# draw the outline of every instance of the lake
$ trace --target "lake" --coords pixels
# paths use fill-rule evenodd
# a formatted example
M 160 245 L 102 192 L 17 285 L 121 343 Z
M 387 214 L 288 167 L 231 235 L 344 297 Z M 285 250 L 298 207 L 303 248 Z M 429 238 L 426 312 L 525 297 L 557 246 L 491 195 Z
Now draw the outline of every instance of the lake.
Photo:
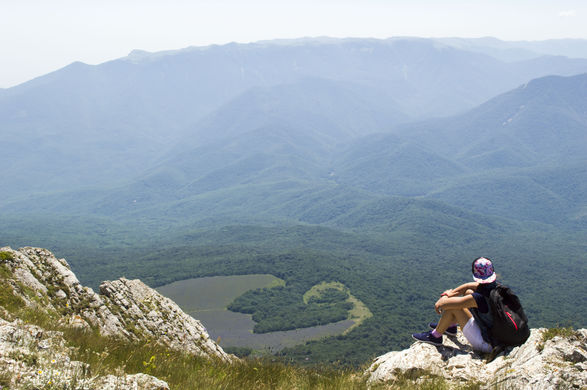
M 160 293 L 176 302 L 186 313 L 199 320 L 206 328 L 212 339 L 219 340 L 219 344 L 224 347 L 234 346 L 245 347 L 272 352 L 311 340 L 323 337 L 341 334 L 355 323 L 351 319 L 325 325 L 286 331 L 282 331 L 259 334 L 253 333 L 254 322 L 250 314 L 230 312 L 226 308 L 234 299 L 249 290 L 284 285 L 284 281 L 272 275 L 263 274 L 251 275 L 217 276 L 182 280 L 155 289 Z

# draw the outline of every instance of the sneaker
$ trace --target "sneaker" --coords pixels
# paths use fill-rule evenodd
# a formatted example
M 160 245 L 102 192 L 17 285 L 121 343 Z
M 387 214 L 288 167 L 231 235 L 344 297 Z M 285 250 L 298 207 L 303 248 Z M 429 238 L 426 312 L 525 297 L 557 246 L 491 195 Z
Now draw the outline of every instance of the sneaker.
M 444 333 L 445 334 L 449 336 L 456 336 L 458 331 L 458 329 L 456 325 L 454 326 L 448 327 Z M 436 328 L 438 324 L 436 323 L 429 323 L 429 327 L 434 330 Z
M 431 331 L 427 331 L 429 332 L 418 333 L 412 334 L 412 336 L 415 340 L 431 344 L 437 346 L 442 346 L 443 337 L 442 336 L 438 337 L 434 337 L 431 333 L 433 332 Z

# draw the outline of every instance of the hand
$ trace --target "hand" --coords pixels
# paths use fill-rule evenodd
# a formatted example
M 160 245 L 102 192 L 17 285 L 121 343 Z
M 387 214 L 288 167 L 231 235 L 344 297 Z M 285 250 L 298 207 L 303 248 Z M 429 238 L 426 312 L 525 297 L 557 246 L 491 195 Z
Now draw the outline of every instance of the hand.
M 442 306 L 444 303 L 443 301 L 445 300 L 446 296 L 442 296 L 440 299 L 439 298 L 435 304 L 435 310 L 437 314 L 441 314 L 442 310 Z
M 445 291 L 440 295 L 442 296 L 446 295 L 446 296 L 450 297 L 454 296 L 454 290 L 450 289 Z

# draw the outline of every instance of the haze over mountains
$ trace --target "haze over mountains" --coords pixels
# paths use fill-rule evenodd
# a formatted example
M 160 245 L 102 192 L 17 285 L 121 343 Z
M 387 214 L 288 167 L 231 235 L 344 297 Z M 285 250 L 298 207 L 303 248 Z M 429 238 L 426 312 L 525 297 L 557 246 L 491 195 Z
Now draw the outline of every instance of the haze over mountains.
M 454 46 L 435 40 L 409 38 L 380 41 L 369 39 L 324 39 L 218 46 L 152 54 L 133 52 L 128 57 L 95 66 L 76 63 L 59 71 L 5 91 L 0 101 L 1 129 L 5 150 L 3 210 L 8 211 L 47 212 L 68 214 L 189 216 L 192 221 L 225 215 L 228 223 L 264 215 L 268 221 L 282 218 L 321 223 L 332 222 L 355 208 L 389 195 L 436 199 L 477 212 L 557 224 L 584 219 L 585 180 L 587 76 L 531 78 L 554 74 L 566 75 L 587 72 L 587 59 L 543 56 L 507 63 L 479 51 L 481 41 L 445 40 Z M 325 201 L 331 205 L 338 200 L 341 204 L 327 216 L 308 216 L 308 211 Z M 474 45 L 475 52 L 454 48 Z M 512 54 L 516 45 L 502 44 Z M 471 109 L 499 92 L 506 92 Z M 303 199 L 312 199 L 314 207 L 309 207 Z M 31 202 L 21 200 L 36 193 Z M 443 114 L 443 119 L 424 119 Z
M 482 255 L 497 256 L 501 271 L 521 294 L 531 320 L 541 327 L 568 323 L 584 327 L 585 308 L 578 308 L 568 291 L 585 296 L 587 205 L 587 62 L 584 40 L 530 43 L 490 40 L 397 38 L 388 40 L 320 38 L 214 46 L 159 53 L 132 52 L 128 57 L 94 66 L 77 63 L 19 86 L 0 91 L 0 132 L 3 144 L 0 207 L 0 236 L 6 245 L 46 246 L 67 257 L 82 281 L 89 285 L 121 276 L 140 278 L 153 287 L 192 277 L 270 272 L 287 282 L 277 294 L 257 292 L 259 310 L 270 316 L 264 320 L 278 328 L 288 322 L 278 312 L 311 319 L 302 301 L 303 294 L 320 282 L 341 282 L 366 305 L 374 316 L 349 333 L 283 352 L 299 360 L 363 362 L 374 354 L 407 345 L 411 329 L 428 321 L 429 300 L 452 283 L 462 283 L 461 260 Z M 529 293 L 539 282 L 543 295 Z M 439 274 L 433 281 L 423 269 Z M 575 54 L 576 58 L 542 54 Z
M 196 147 L 208 142 L 264 129 L 273 132 L 276 126 L 311 132 L 317 146 L 325 142 L 331 148 L 333 138 L 342 143 L 366 134 L 388 131 L 396 124 L 437 116 L 446 116 L 467 110 L 498 94 L 545 75 L 569 75 L 587 72 L 587 60 L 550 56 L 538 56 L 516 62 L 504 62 L 484 53 L 460 49 L 436 40 L 407 38 L 384 40 L 362 39 L 315 39 L 215 46 L 160 53 L 133 52 L 127 57 L 94 66 L 75 63 L 58 71 L 4 91 L 0 96 L 0 129 L 6 149 L 5 183 L 11 183 L 5 201 L 36 192 L 58 191 L 120 183 L 143 173 L 146 167 L 154 166 L 172 151 L 185 150 L 187 144 Z
M 587 74 L 570 77 L 546 77 L 532 81 L 497 97 L 462 115 L 396 127 L 391 134 L 362 139 L 352 157 L 341 163 L 347 168 L 342 174 L 348 182 L 360 183 L 364 188 L 395 195 L 424 196 L 441 200 L 479 212 L 546 222 L 577 220 L 584 218 L 585 181 L 587 169 L 585 151 L 587 144 Z

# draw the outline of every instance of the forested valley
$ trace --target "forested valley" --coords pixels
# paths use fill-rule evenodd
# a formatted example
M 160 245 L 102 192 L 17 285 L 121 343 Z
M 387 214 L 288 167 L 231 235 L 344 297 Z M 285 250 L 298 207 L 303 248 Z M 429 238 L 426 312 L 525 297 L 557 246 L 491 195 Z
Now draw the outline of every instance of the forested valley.
M 303 364 L 359 365 L 380 354 L 410 345 L 411 334 L 437 318 L 433 306 L 440 292 L 470 280 L 470 262 L 481 255 L 493 259 L 499 278 L 520 296 L 532 326 L 586 326 L 587 308 L 576 302 L 587 295 L 587 159 L 587 59 L 559 57 L 521 51 L 470 50 L 433 39 L 349 40 L 315 40 L 290 44 L 234 44 L 160 54 L 140 53 L 96 66 L 75 63 L 54 73 L 0 92 L 0 129 L 3 138 L 2 197 L 0 201 L 0 245 L 45 247 L 67 260 L 82 283 L 97 288 L 102 280 L 138 277 L 153 288 L 183 279 L 219 275 L 271 274 L 284 280 L 286 285 L 247 292 L 230 305 L 231 310 L 252 314 L 256 333 L 302 328 L 346 319 L 351 308 L 344 291 L 332 290 L 320 298 L 304 302 L 304 294 L 322 282 L 339 282 L 373 314 L 347 333 L 281 350 L 278 358 Z

